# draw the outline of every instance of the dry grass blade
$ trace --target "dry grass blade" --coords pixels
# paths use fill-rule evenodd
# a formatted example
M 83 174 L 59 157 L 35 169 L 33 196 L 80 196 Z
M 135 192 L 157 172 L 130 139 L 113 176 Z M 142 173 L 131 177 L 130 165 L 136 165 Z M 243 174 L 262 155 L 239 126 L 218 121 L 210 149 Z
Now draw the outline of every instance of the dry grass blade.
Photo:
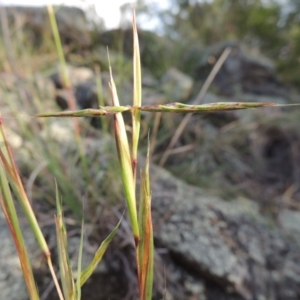
M 290 106 L 288 105 L 278 104 L 270 102 L 266 103 L 258 102 L 220 102 L 198 105 L 189 105 L 181 103 L 176 102 L 164 105 L 159 105 L 143 106 L 139 108 L 141 111 L 156 112 L 162 112 L 185 113 L 206 113 L 220 111 L 224 111 L 237 110 L 255 108 L 267 107 L 282 106 Z
M 193 104 L 200 104 L 208 89 L 217 74 L 224 63 L 231 52 L 231 48 L 226 48 L 223 52 L 215 65 L 206 80 L 204 84 L 196 98 L 196 99 Z M 166 150 L 162 156 L 159 162 L 159 166 L 163 166 L 165 163 L 167 159 L 170 152 L 170 149 L 173 148 L 189 121 L 192 116 L 193 115 L 186 115 L 183 119 L 179 125 L 168 146 Z
M 152 300 L 153 278 L 154 247 L 153 242 L 153 230 L 151 212 L 151 194 L 150 190 L 149 161 L 149 145 L 147 155 L 146 164 L 143 172 L 141 172 L 141 191 L 139 207 L 139 222 L 141 238 L 138 248 L 139 270 L 139 281 L 140 299 L 145 300 Z
M 124 112 L 129 110 L 132 108 L 125 106 L 116 106 L 118 107 L 112 106 L 107 106 L 97 109 L 88 109 L 69 111 L 58 112 L 42 113 L 35 116 L 38 117 L 93 117 L 111 115 L 115 114 L 119 112 Z
M 0 160 L 0 204 L 5 216 L 8 225 L 12 235 L 18 254 L 20 262 L 21 267 L 27 288 L 29 295 L 30 299 L 34 300 L 38 300 L 39 297 L 32 270 L 27 250 L 24 241 L 18 218 L 9 186 L 8 180 L 6 176 L 6 172 L 2 163 Z
M 63 299 L 53 268 L 50 251 L 44 237 L 42 232 L 39 226 L 36 218 L 26 194 L 16 166 L 9 146 L 7 140 L 4 125 L 2 119 L 0 115 L 0 142 L 1 140 L 0 155 L 1 165 L 6 176 L 19 201 L 29 223 L 40 247 L 43 252 L 50 270 L 58 292 L 59 296 L 61 300 Z M 8 222 L 12 222 L 9 219 Z

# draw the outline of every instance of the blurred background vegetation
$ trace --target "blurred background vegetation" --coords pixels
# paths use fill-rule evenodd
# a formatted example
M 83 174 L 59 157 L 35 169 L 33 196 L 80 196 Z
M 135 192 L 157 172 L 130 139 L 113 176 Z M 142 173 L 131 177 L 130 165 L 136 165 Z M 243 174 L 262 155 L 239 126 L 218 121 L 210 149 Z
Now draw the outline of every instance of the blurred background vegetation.
M 188 45 L 194 45 L 196 42 L 199 46 L 209 46 L 222 41 L 237 40 L 244 43 L 252 48 L 257 48 L 276 63 L 278 69 L 278 73 L 283 80 L 291 84 L 299 85 L 300 81 L 298 74 L 298 65 L 300 61 L 300 2 L 296 0 L 215 0 L 208 1 L 186 0 L 169 0 L 169 5 L 167 9 L 162 9 L 158 6 L 152 6 L 151 1 L 143 0 L 139 0 L 139 11 L 145 14 L 145 17 L 152 18 L 157 15 L 161 22 L 159 30 L 162 34 L 168 35 L 173 41 L 177 42 L 178 49 L 188 48 Z

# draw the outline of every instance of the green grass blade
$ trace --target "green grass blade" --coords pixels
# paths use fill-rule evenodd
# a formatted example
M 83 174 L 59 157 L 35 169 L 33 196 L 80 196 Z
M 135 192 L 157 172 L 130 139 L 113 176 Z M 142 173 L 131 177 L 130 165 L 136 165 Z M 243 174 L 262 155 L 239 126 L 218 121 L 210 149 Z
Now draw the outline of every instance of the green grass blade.
M 48 6 L 47 4 L 48 13 L 53 34 L 56 48 L 58 55 L 60 63 L 61 68 L 62 66 L 63 80 L 64 84 L 66 88 L 70 88 L 72 86 L 71 85 L 67 70 L 66 63 L 63 51 L 63 49 L 59 33 L 54 11 L 53 6 L 49 4 Z
M 63 85 L 66 90 L 67 94 L 68 106 L 71 111 L 76 110 L 76 100 L 72 89 L 71 82 L 68 72 L 65 58 L 63 48 L 60 37 L 57 23 L 56 19 L 52 5 L 48 4 L 47 6 L 51 27 L 53 34 L 55 42 L 56 49 L 59 59 L 60 63 L 60 67 L 62 71 L 62 77 Z M 80 155 L 80 159 L 82 166 L 84 175 L 86 180 L 90 180 L 88 174 L 86 158 L 85 154 L 85 150 L 80 133 L 80 127 L 77 119 L 73 119 L 73 123 L 76 140 L 78 148 Z
M 68 254 L 67 243 L 67 235 L 65 225 L 64 223 L 62 210 L 60 197 L 59 197 L 57 185 L 56 186 L 56 197 L 57 215 L 55 219 L 57 238 L 58 256 L 60 272 L 62 285 L 64 296 L 66 300 L 72 300 L 76 299 L 76 290 L 74 282 L 73 277 L 72 271 Z
M 92 261 L 89 265 L 85 270 L 81 272 L 81 275 L 79 279 L 80 285 L 81 287 L 93 273 L 97 266 L 101 260 L 109 245 L 116 233 L 121 223 L 122 219 L 121 219 L 116 226 L 103 242 L 102 242 L 100 246 L 96 252 Z
M 134 80 L 133 97 L 133 107 L 140 107 L 142 103 L 142 87 L 141 68 L 140 55 L 139 44 L 136 21 L 135 12 L 133 12 L 133 22 L 132 20 L 133 28 L 133 76 Z M 139 140 L 140 130 L 140 124 L 141 114 L 140 110 L 134 109 L 132 111 L 132 165 L 133 171 L 134 181 L 136 181 L 137 159 L 138 144 Z
M 77 272 L 78 276 L 81 274 L 82 270 L 82 260 L 83 250 L 84 232 L 84 220 L 82 220 L 81 231 L 80 243 L 79 248 L 78 263 Z M 81 298 L 81 287 L 80 280 L 77 280 L 76 283 L 76 290 L 77 300 L 80 300 Z
M 121 113 L 114 114 L 114 129 L 116 144 L 120 166 L 123 185 L 128 210 L 133 234 L 135 243 L 136 246 L 139 241 L 139 230 L 137 216 L 135 183 L 133 175 L 131 154 L 130 153 L 128 140 L 124 121 L 123 117 Z M 110 89 L 112 97 L 113 105 L 117 107 L 119 106 L 119 101 L 115 84 L 113 79 L 111 67 L 110 68 Z
M 153 230 L 151 212 L 151 196 L 150 187 L 149 164 L 149 144 L 148 149 L 146 163 L 144 170 L 141 174 L 141 187 L 139 209 L 139 222 L 141 239 L 138 248 L 139 270 L 139 280 L 140 300 L 152 300 L 153 278 L 154 250 L 153 237 Z

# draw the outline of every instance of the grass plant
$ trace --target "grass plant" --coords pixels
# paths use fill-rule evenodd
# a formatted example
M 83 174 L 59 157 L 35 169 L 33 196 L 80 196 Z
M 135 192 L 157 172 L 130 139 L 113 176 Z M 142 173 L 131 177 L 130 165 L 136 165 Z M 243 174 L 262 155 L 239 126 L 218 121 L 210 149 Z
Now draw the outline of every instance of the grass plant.
M 98 109 L 75 110 L 75 104 L 69 106 L 70 110 L 62 112 L 50 112 L 36 113 L 31 122 L 38 122 L 48 117 L 103 117 L 112 116 L 113 120 L 115 140 L 123 187 L 135 248 L 136 265 L 139 288 L 140 300 L 152 300 L 153 280 L 154 254 L 153 230 L 151 214 L 151 193 L 149 167 L 150 163 L 150 147 L 148 143 L 146 162 L 138 181 L 138 154 L 141 120 L 141 112 L 176 113 L 193 113 L 197 114 L 221 111 L 249 109 L 282 106 L 276 103 L 242 102 L 233 102 L 190 105 L 179 103 L 162 104 L 143 106 L 142 101 L 142 80 L 139 45 L 135 15 L 133 21 L 133 74 L 134 82 L 132 106 L 121 106 L 113 76 L 112 68 L 110 65 L 110 87 L 112 102 L 111 106 L 102 106 Z M 93 259 L 86 269 L 82 270 L 81 259 L 84 246 L 83 230 L 84 226 L 82 221 L 82 231 L 79 248 L 79 255 L 77 271 L 77 279 L 71 267 L 68 251 L 67 235 L 61 194 L 58 190 L 63 188 L 59 182 L 67 182 L 58 170 L 61 161 L 57 160 L 49 161 L 54 177 L 58 183 L 54 195 L 57 210 L 55 218 L 60 276 L 60 285 L 56 276 L 47 244 L 27 196 L 8 143 L 2 119 L 0 119 L 0 135 L 1 139 L 0 152 L 0 202 L 16 245 L 20 260 L 30 299 L 40 299 L 35 283 L 30 261 L 18 222 L 18 218 L 14 205 L 14 199 L 11 188 L 19 201 L 35 235 L 39 245 L 44 254 L 53 277 L 60 300 L 81 300 L 81 288 L 92 274 L 118 230 L 121 220 L 102 243 L 96 252 Z M 73 122 L 75 129 L 75 141 L 79 149 L 79 155 L 84 171 L 86 183 L 93 180 L 89 173 L 79 127 L 79 122 Z M 65 71 L 65 62 L 62 49 L 57 30 L 53 9 L 49 6 L 49 13 L 61 64 Z M 128 137 L 122 112 L 130 112 L 132 118 L 131 143 Z M 71 90 L 70 82 L 64 70 L 66 87 Z M 74 193 L 71 183 L 63 194 Z M 46 153 L 52 149 L 40 147 L 38 150 Z M 137 202 L 137 193 L 138 188 L 141 193 Z M 80 214 L 80 218 L 84 219 L 84 214 Z M 80 199 L 80 194 L 75 194 Z M 77 209 L 81 206 L 77 204 Z

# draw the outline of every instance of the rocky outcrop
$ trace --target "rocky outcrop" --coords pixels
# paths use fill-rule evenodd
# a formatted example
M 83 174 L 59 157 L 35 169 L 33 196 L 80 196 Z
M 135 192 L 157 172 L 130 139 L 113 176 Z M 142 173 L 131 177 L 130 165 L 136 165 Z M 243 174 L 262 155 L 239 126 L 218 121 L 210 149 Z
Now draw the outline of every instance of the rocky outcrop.
M 205 80 L 213 66 L 221 55 L 225 48 L 231 48 L 231 52 L 214 79 L 213 85 L 220 94 L 231 97 L 243 94 L 266 95 L 278 97 L 288 98 L 288 92 L 285 85 L 277 78 L 275 66 L 271 61 L 260 53 L 243 45 L 238 42 L 226 42 L 209 47 L 198 49 L 191 46 L 184 55 L 183 62 L 190 66 L 188 72 L 200 80 Z
M 30 35 L 33 44 L 38 45 L 42 42 L 42 38 L 50 34 L 52 37 L 47 7 L 12 6 L 6 6 L 5 9 L 7 13 L 9 21 L 16 26 L 21 27 Z M 76 47 L 86 47 L 90 45 L 91 41 L 89 33 L 88 25 L 85 14 L 80 8 L 73 7 L 62 6 L 58 8 L 54 7 L 57 23 L 61 39 L 65 43 L 76 43 Z
M 299 265 L 300 257 L 300 244 L 291 230 L 287 228 L 279 228 L 269 223 L 268 219 L 261 215 L 257 205 L 248 200 L 238 199 L 227 201 L 212 196 L 198 188 L 192 187 L 176 179 L 164 170 L 153 166 L 152 173 L 156 180 L 152 187 L 153 216 L 155 227 L 155 235 L 158 245 L 165 247 L 178 266 L 190 271 L 200 281 L 204 281 L 204 296 L 196 299 L 237 299 L 237 294 L 239 299 L 251 300 L 262 299 L 284 299 L 295 300 L 300 298 L 300 269 Z M 219 290 L 218 298 L 210 297 L 212 285 Z

